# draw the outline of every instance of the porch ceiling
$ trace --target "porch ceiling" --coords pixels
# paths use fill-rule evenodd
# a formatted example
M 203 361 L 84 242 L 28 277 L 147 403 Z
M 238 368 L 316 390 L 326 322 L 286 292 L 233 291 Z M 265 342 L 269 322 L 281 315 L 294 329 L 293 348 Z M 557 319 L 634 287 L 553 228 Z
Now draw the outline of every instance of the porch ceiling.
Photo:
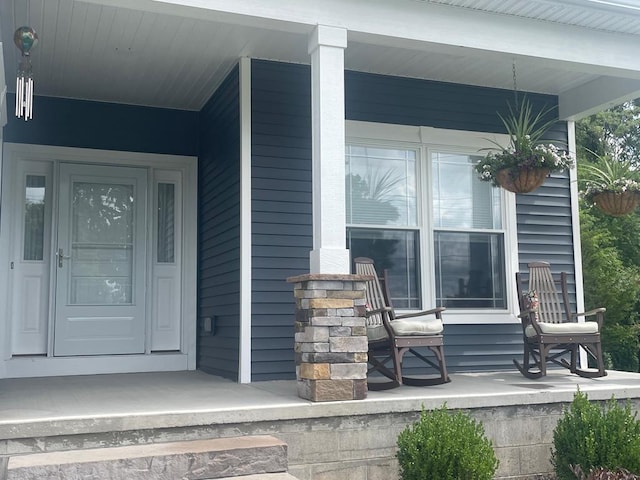
M 612 2 L 585 0 L 282 0 L 267 3 L 253 0 L 0 0 L 0 30 L 8 91 L 15 91 L 14 80 L 20 53 L 13 43 L 12 34 L 19 25 L 28 24 L 37 31 L 41 40 L 32 55 L 36 95 L 40 95 L 193 110 L 199 110 L 241 56 L 309 64 L 307 36 L 316 23 L 343 26 L 349 31 L 349 45 L 345 53 L 346 69 L 508 89 L 513 88 L 512 65 L 515 60 L 518 89 L 560 95 L 565 118 L 577 117 L 604 106 L 640 95 L 640 67 L 628 68 L 623 47 L 640 49 L 640 11 L 631 0 Z M 557 51 L 532 50 L 526 42 L 504 38 L 498 47 L 492 32 L 522 28 L 539 29 L 541 39 L 566 32 L 565 44 L 558 45 Z M 594 63 L 584 62 L 586 45 L 576 44 L 585 38 L 601 39 L 610 53 L 594 52 Z M 461 42 L 452 41 L 450 24 L 459 27 Z

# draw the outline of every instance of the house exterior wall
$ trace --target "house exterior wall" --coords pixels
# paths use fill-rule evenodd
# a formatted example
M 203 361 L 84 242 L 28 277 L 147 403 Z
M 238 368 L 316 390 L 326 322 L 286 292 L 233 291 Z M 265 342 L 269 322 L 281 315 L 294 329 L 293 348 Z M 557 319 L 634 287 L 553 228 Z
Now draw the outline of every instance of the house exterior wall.
M 240 138 L 239 71 L 236 66 L 200 113 L 199 136 L 200 140 L 199 159 L 198 280 L 198 321 L 197 367 L 206 372 L 234 379 L 238 377 L 239 357 L 240 280 Z M 211 319 L 211 330 L 205 329 L 205 318 Z
M 8 116 L 8 122 L 4 129 L 4 142 L 139 152 L 195 156 L 197 152 L 197 112 L 87 101 L 35 96 L 34 102 L 34 117 L 27 122 L 12 115 Z M 7 93 L 7 102 L 10 106 L 15 104 L 15 94 Z
M 308 252 L 312 247 L 311 210 L 311 168 L 310 69 L 305 66 L 253 60 L 252 64 L 253 138 L 253 303 L 253 381 L 293 377 L 293 300 L 290 286 L 285 283 L 286 277 L 308 272 Z M 353 120 L 486 132 L 505 133 L 496 112 L 506 113 L 508 102 L 514 103 L 514 94 L 510 91 L 353 72 L 345 72 L 346 119 Z M 517 196 L 517 222 L 520 269 L 525 272 L 527 262 L 534 260 L 550 261 L 555 271 L 567 270 L 574 289 L 574 264 L 569 182 L 568 175 L 552 177 L 537 193 Z M 521 327 L 517 324 L 446 324 L 445 331 L 447 364 L 451 371 L 490 370 L 512 368 L 512 360 L 522 353 Z M 528 95 L 534 106 L 555 105 L 558 100 L 554 96 Z M 557 124 L 551 133 L 552 138 L 567 142 L 566 124 Z
M 286 283 L 286 278 L 309 273 L 309 252 L 312 248 L 311 106 L 310 67 L 253 60 L 252 65 L 252 321 L 252 381 L 295 377 L 293 340 L 294 300 L 291 285 Z

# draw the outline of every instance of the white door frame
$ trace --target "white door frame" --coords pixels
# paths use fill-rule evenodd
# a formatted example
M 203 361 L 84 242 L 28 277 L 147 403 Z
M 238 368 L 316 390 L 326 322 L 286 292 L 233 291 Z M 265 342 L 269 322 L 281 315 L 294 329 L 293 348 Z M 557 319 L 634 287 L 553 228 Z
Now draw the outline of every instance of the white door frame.
M 197 269 L 196 259 L 197 245 L 197 157 L 113 151 L 78 148 L 5 143 L 3 147 L 3 163 L 0 175 L 2 196 L 0 203 L 7 210 L 16 196 L 15 173 L 17 164 L 22 160 L 91 164 L 119 166 L 135 166 L 147 168 L 152 182 L 156 171 L 178 171 L 183 181 L 182 230 L 181 242 L 182 250 L 181 284 L 182 300 L 181 309 L 182 325 L 180 351 L 152 353 L 147 339 L 147 353 L 138 355 L 110 355 L 91 357 L 54 357 L 50 334 L 48 354 L 39 356 L 12 356 L 10 315 L 11 275 L 10 264 L 14 249 L 12 243 L 12 212 L 5 213 L 0 210 L 0 260 L 0 296 L 0 378 L 129 372 L 187 370 L 195 370 L 196 354 L 196 291 Z M 53 302 L 50 302 L 49 310 L 51 319 Z M 149 279 L 151 274 L 149 265 L 146 274 Z M 54 243 L 49 254 L 53 255 Z M 57 204 L 57 198 L 53 198 L 53 204 Z M 149 187 L 149 196 L 154 189 Z M 153 224 L 149 218 L 149 228 Z

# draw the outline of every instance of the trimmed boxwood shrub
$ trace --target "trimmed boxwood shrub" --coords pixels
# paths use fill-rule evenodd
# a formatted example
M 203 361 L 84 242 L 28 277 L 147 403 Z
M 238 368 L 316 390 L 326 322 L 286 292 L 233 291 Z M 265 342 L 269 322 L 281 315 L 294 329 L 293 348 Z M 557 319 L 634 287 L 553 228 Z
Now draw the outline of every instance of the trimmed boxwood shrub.
M 491 442 L 486 438 L 482 424 L 474 420 L 467 414 L 460 412 L 451 413 L 444 404 L 440 409 L 429 411 L 422 410 L 419 420 L 400 433 L 397 441 L 398 449 L 397 456 L 401 471 L 401 480 L 423 480 L 427 479 L 450 480 L 492 480 L 498 465 Z
M 576 476 L 571 470 L 577 466 L 584 472 L 599 467 L 610 470 L 625 469 L 635 474 L 640 473 L 640 422 L 632 412 L 629 403 L 622 407 L 613 397 L 601 407 L 595 403 L 589 402 L 587 395 L 578 391 L 569 407 L 564 409 L 563 417 L 559 420 L 553 435 L 554 448 L 551 461 L 559 480 L 575 480 Z

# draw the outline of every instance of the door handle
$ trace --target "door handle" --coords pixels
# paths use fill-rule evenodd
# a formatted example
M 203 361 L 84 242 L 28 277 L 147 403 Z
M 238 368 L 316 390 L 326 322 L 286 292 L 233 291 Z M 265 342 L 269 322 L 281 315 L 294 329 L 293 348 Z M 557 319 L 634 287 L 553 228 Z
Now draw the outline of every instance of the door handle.
M 63 265 L 64 259 L 69 259 L 72 257 L 70 256 L 66 256 L 65 257 L 63 248 L 59 248 L 56 254 L 56 255 L 58 258 L 58 267 L 61 268 L 65 265 Z

